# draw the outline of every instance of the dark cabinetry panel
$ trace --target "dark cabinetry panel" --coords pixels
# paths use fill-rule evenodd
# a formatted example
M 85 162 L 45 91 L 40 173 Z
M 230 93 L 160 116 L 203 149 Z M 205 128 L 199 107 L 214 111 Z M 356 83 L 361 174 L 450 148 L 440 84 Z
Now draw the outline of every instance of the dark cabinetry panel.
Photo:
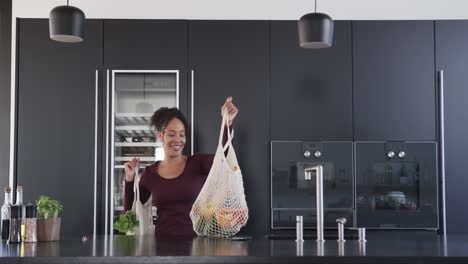
M 215 153 L 221 121 L 220 108 L 228 96 L 233 96 L 233 102 L 240 108 L 234 124 L 235 134 L 234 143 L 243 173 L 248 205 L 251 209 L 248 225 L 244 232 L 254 234 L 265 234 L 269 225 L 269 159 L 268 155 L 269 143 L 269 61 L 268 39 L 269 24 L 265 21 L 189 21 L 189 67 L 194 70 L 194 106 L 195 152 Z
M 468 142 L 466 138 L 468 134 L 468 110 L 467 106 L 468 98 L 468 75 L 466 70 L 468 67 L 468 21 L 436 21 L 435 33 L 436 37 L 436 64 L 437 70 L 444 70 L 444 83 L 445 93 L 444 97 L 445 111 L 445 128 L 446 192 L 447 220 L 447 229 L 449 233 L 464 233 L 468 232 L 468 228 L 465 224 L 468 219 L 468 211 L 459 209 L 465 207 L 464 202 L 466 199 L 466 193 L 468 165 L 466 161 L 466 151 L 468 148 Z
M 141 70 L 179 70 L 179 95 L 180 109 L 187 115 L 187 73 L 186 69 L 187 65 L 187 22 L 174 20 L 104 20 L 104 46 L 103 50 L 104 56 L 104 69 Z
M 355 140 L 436 140 L 435 115 L 434 45 L 433 21 L 359 21 L 353 23 L 353 68 L 354 110 L 354 132 Z
M 11 44 L 12 0 L 0 1 L 0 59 L 1 57 L 0 66 L 0 118 L 1 122 L 0 131 L 0 185 L 2 188 L 9 183 L 9 159 L 10 151 L 9 153 L 10 143 L 9 139 L 10 137 L 10 111 L 11 63 Z
M 49 39 L 49 24 L 47 19 L 21 19 L 18 24 L 19 32 L 18 82 L 17 143 L 17 183 L 24 186 L 24 200 L 34 202 L 42 193 L 61 201 L 64 206 L 62 218 L 62 236 L 81 236 L 87 234 L 92 234 L 93 228 L 94 144 L 95 140 L 94 130 L 95 110 L 95 71 L 101 68 L 102 48 L 102 21 L 94 20 L 87 20 L 86 25 L 85 41 L 77 44 L 59 43 Z
M 351 21 L 335 21 L 335 28 L 333 46 L 327 49 L 304 49 L 299 47 L 297 32 L 297 21 L 272 21 L 271 26 L 271 134 L 273 140 L 352 140 L 352 94 Z

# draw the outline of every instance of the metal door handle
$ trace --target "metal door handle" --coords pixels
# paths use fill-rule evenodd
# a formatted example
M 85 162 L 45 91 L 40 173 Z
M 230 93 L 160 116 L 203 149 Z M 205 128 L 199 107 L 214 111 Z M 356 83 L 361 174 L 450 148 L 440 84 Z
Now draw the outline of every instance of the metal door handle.
M 438 74 L 439 97 L 438 95 L 439 102 L 439 122 L 440 158 L 441 174 L 442 210 L 442 233 L 446 236 L 446 203 L 445 180 L 445 127 L 444 122 L 445 124 L 444 101 L 444 71 L 440 70 Z
M 96 70 L 95 73 L 95 124 L 95 128 L 94 153 L 94 194 L 93 201 L 94 199 L 93 208 L 93 238 L 97 237 L 96 236 L 97 222 L 97 157 L 98 149 L 97 151 L 98 141 L 98 91 L 99 87 L 98 82 L 99 74 L 99 70 Z
M 191 136 L 191 155 L 195 154 L 194 153 L 194 74 L 195 74 L 194 70 L 191 70 Z
M 109 165 L 110 167 L 109 160 L 109 70 L 107 70 L 106 85 L 106 139 L 105 137 L 106 143 L 106 149 L 105 147 L 106 155 L 105 153 L 106 158 L 105 167 L 106 165 L 105 172 L 105 224 L 104 233 L 106 237 L 108 235 L 109 227 L 109 201 L 108 197 L 109 193 L 108 187 L 109 181 Z

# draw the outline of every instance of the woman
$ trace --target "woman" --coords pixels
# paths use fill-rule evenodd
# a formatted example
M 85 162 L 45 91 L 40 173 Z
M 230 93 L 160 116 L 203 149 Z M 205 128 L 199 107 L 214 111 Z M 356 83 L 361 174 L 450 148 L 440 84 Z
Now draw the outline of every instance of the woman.
M 196 236 L 189 215 L 191 209 L 205 181 L 213 162 L 214 154 L 197 154 L 188 157 L 182 154 L 186 142 L 187 122 L 182 113 L 177 108 L 161 108 L 152 115 L 151 125 L 155 127 L 158 139 L 162 142 L 165 155 L 164 160 L 156 162 L 146 167 L 141 177 L 139 186 L 140 190 L 140 199 L 142 203 L 146 202 L 152 193 L 152 203 L 157 207 L 158 217 L 155 228 L 156 236 Z M 124 210 L 130 210 L 134 199 L 133 184 L 134 177 L 139 165 L 139 159 L 135 158 L 125 164 L 125 191 Z M 229 118 L 227 125 L 229 128 L 239 109 L 232 103 L 232 98 L 228 97 L 222 108 L 227 110 Z

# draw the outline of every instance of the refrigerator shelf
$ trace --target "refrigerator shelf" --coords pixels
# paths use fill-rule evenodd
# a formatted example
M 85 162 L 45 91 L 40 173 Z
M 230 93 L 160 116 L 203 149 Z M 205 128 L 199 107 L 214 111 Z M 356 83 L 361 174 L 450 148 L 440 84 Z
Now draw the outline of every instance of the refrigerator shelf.
M 124 138 L 129 137 L 154 137 L 154 132 L 148 129 L 149 130 L 115 130 L 115 133 L 116 135 Z
M 148 125 L 123 125 L 121 126 L 115 126 L 115 130 L 118 131 L 147 131 L 145 130 L 151 131 L 151 130 Z
M 151 165 L 151 163 L 146 163 L 144 164 L 140 164 L 140 166 L 139 170 L 144 170 L 146 167 L 147 166 Z M 117 169 L 123 169 L 124 167 L 123 163 L 122 165 L 114 165 L 114 168 Z
M 162 144 L 159 142 L 116 142 L 115 145 L 115 147 L 162 147 Z
M 119 92 L 137 92 L 141 93 L 142 92 L 167 92 L 174 93 L 178 90 L 175 88 L 136 88 L 117 88 L 116 91 Z
M 150 118 L 151 120 L 152 113 L 116 113 L 115 116 L 115 125 L 121 126 L 122 125 L 143 125 L 147 126 L 147 129 L 149 129 L 148 125 L 150 122 Z
M 115 157 L 115 161 L 129 161 L 133 159 L 134 158 L 133 156 L 123 157 L 121 156 L 117 156 L 119 157 Z M 145 157 L 139 157 L 140 161 L 144 161 L 153 162 L 157 159 L 153 156 L 151 157 L 147 157 L 147 156 Z

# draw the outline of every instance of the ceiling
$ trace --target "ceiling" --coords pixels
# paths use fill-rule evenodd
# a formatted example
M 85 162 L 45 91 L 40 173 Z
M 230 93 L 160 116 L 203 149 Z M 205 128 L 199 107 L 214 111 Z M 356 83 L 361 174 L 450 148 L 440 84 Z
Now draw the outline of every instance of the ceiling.
M 164 19 L 218 19 L 235 20 L 239 19 L 246 20 L 296 20 L 302 15 L 313 11 L 314 4 L 313 0 L 195 0 L 70 0 L 70 4 L 81 8 L 88 18 Z M 399 20 L 468 19 L 468 0 L 361 0 L 317 0 L 318 12 L 324 12 L 330 15 L 334 20 Z M 44 18 L 48 17 L 49 12 L 54 6 L 66 4 L 66 0 L 13 0 L 13 16 L 25 18 Z

